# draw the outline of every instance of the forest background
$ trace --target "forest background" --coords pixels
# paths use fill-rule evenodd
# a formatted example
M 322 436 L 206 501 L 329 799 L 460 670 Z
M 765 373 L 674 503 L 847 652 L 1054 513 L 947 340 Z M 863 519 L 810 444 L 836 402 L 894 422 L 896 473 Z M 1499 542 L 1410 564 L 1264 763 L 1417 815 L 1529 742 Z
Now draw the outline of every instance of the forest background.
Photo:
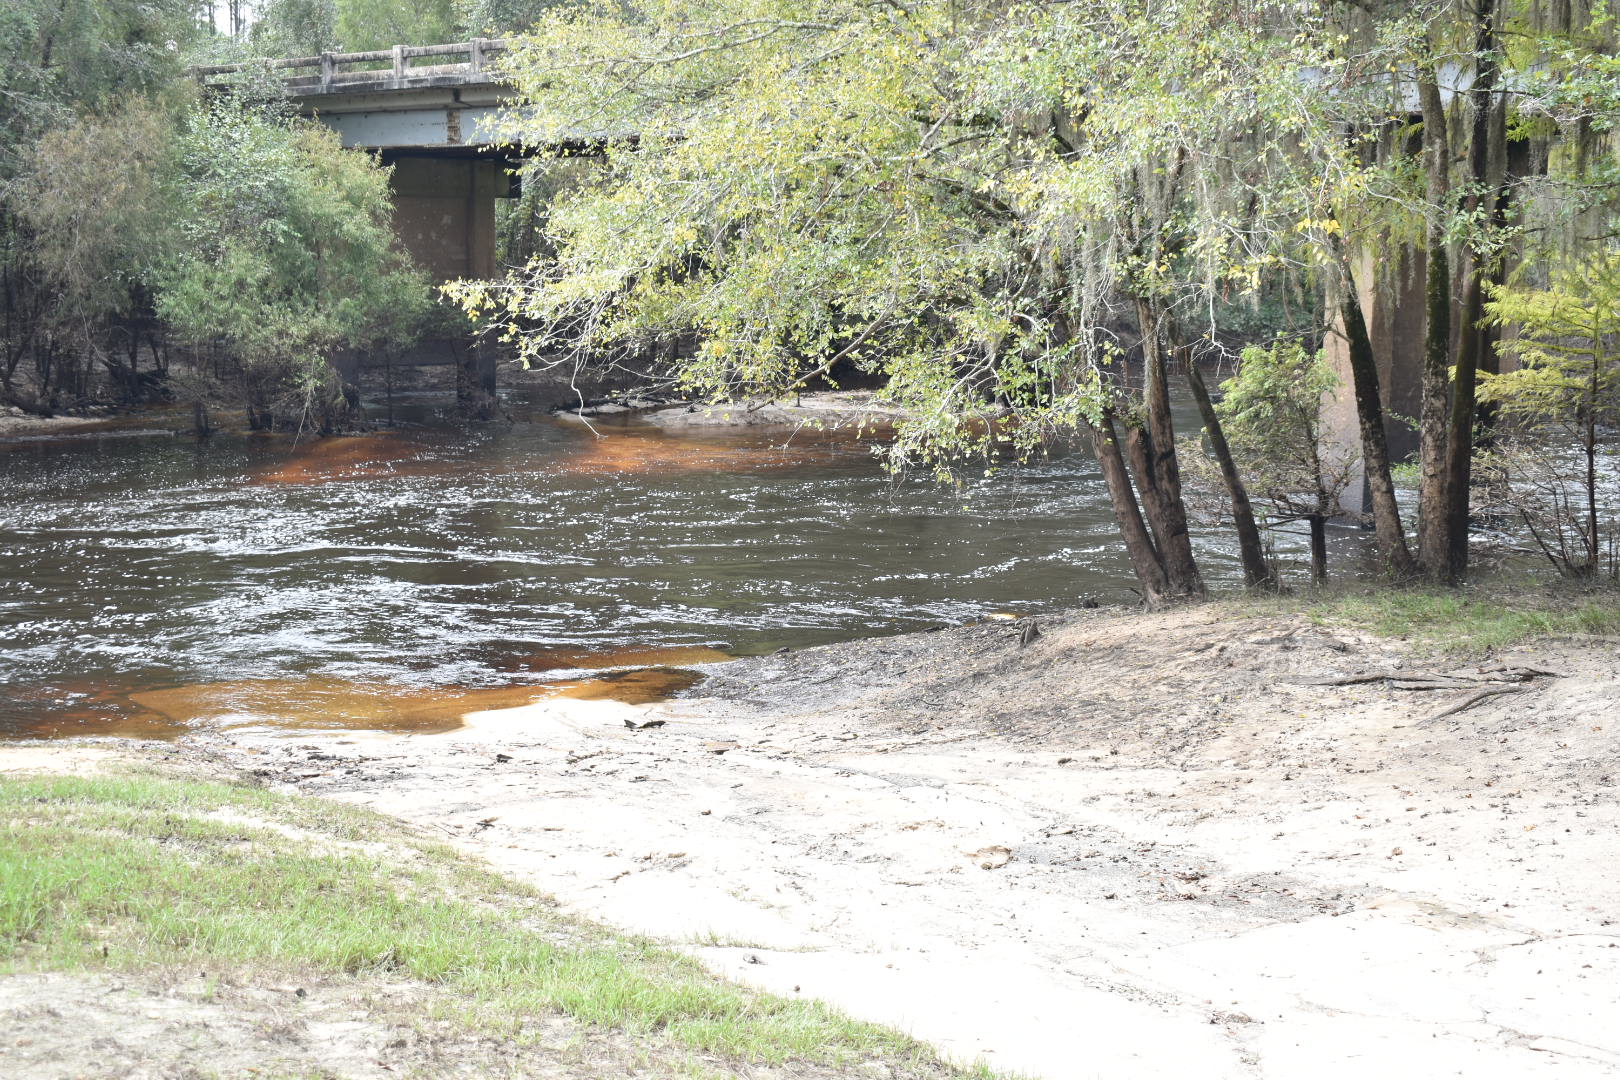
M 505 277 L 451 290 L 479 326 L 534 364 L 612 364 L 670 342 L 668 377 L 701 400 L 774 399 L 855 369 L 878 381 L 903 417 L 889 460 L 952 474 L 1024 458 L 1078 435 L 1094 445 L 1142 594 L 1150 604 L 1206 591 L 1189 539 L 1202 490 L 1222 492 L 1219 527 L 1235 529 L 1250 585 L 1274 584 L 1259 526 L 1304 518 L 1316 539 L 1363 483 L 1382 576 L 1458 583 L 1469 571 L 1471 528 L 1486 510 L 1517 520 L 1560 574 L 1588 579 L 1617 574 L 1613 443 L 1620 420 L 1620 255 L 1616 255 L 1620 81 L 1614 14 L 1602 0 L 1454 0 L 1256 3 L 1204 0 L 1001 3 L 847 0 L 582 4 L 368 0 L 272 0 L 256 12 L 175 0 L 21 0 L 0 14 L 0 271 L 4 276 L 0 398 L 29 412 L 68 408 L 108 395 L 240 402 L 256 427 L 285 415 L 333 429 L 345 411 L 332 354 L 407 341 L 446 309 L 390 241 L 386 170 L 288 113 L 271 78 L 205 97 L 185 75 L 186 64 L 520 34 L 505 71 L 523 101 L 510 120 L 531 150 L 596 138 L 589 161 L 541 154 L 526 168 L 525 243 L 507 248 Z M 1422 266 L 1426 284 L 1419 415 L 1389 416 L 1366 301 L 1399 287 L 1386 267 Z M 1201 404 L 1206 434 L 1177 442 L 1168 382 L 1180 372 Z M 1322 438 L 1322 402 L 1338 392 L 1355 400 L 1354 445 L 1335 448 Z M 1391 460 L 1388 429 L 1406 422 L 1420 444 L 1412 462 Z M 1214 400 L 1199 368 L 1225 359 L 1236 373 Z

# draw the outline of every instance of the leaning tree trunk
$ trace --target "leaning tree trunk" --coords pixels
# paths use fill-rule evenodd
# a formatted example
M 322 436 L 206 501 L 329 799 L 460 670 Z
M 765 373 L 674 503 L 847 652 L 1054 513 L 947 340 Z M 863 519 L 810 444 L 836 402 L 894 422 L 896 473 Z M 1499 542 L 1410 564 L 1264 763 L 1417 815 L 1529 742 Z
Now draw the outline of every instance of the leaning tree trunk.
M 1406 541 L 1393 486 L 1376 361 L 1355 284 L 1347 266 L 1339 309 L 1346 335 L 1361 437 L 1364 468 L 1371 498 L 1377 547 L 1386 572 L 1397 579 L 1412 576 L 1414 566 Z
M 1189 384 L 1199 408 L 1210 443 L 1229 494 L 1246 586 L 1253 588 L 1275 589 L 1277 585 L 1275 570 L 1265 558 L 1263 546 L 1247 493 L 1206 386 L 1195 362 L 1188 362 L 1187 376 Z
M 1203 597 L 1207 592 L 1192 549 L 1176 451 L 1166 373 L 1160 314 L 1150 299 L 1136 299 L 1142 343 L 1144 378 L 1144 418 L 1142 427 L 1133 427 L 1127 437 L 1138 472 L 1138 482 L 1172 591 L 1180 596 Z
M 19 392 L 8 386 L 0 385 L 0 403 L 12 406 L 27 414 L 42 418 L 51 418 L 56 414 L 44 403 Z
M 1487 335 L 1478 327 L 1484 316 L 1483 282 L 1487 271 L 1487 254 L 1477 242 L 1468 255 L 1462 293 L 1462 324 L 1456 353 L 1455 376 L 1449 423 L 1446 464 L 1447 557 L 1438 574 L 1444 581 L 1455 582 L 1466 576 L 1468 561 L 1468 533 L 1477 375 Z M 1470 178 L 1472 186 L 1463 210 L 1478 217 L 1489 180 L 1491 160 L 1491 138 L 1497 68 L 1494 51 L 1496 0 L 1479 0 L 1476 16 L 1476 42 L 1477 71 L 1469 92 L 1474 108 L 1470 150 Z
M 1178 563 L 1170 553 L 1169 542 L 1173 534 L 1173 514 L 1167 506 L 1165 496 L 1156 479 L 1153 466 L 1153 440 L 1141 417 L 1133 417 L 1125 422 L 1122 445 L 1130 476 L 1134 478 L 1141 509 L 1166 575 L 1168 595 L 1179 597 L 1188 596 L 1186 565 Z
M 1098 461 L 1127 553 L 1142 589 L 1144 603 L 1150 608 L 1162 605 L 1170 590 L 1162 558 L 1144 521 L 1125 462 L 1112 411 L 1105 409 L 1092 433 Z
M 1449 153 L 1445 111 L 1432 64 L 1419 82 L 1430 219 L 1427 226 L 1426 321 L 1419 428 L 1421 473 L 1418 520 L 1418 564 L 1428 576 L 1443 578 L 1450 552 L 1448 500 L 1447 421 L 1452 343 L 1450 269 L 1442 211 L 1448 196 Z

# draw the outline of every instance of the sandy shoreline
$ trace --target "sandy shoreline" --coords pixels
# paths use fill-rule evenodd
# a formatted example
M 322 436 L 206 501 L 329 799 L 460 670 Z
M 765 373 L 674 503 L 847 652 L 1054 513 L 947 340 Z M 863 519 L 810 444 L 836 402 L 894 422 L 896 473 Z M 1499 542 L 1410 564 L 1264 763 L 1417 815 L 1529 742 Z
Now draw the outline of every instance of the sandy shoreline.
M 718 972 L 782 993 L 820 997 L 858 1016 L 898 1026 L 958 1057 L 1042 1077 L 1620 1077 L 1620 724 L 1613 643 L 1544 644 L 1465 665 L 1421 656 L 1403 644 L 1281 617 L 1233 620 L 1208 607 L 1153 615 L 1086 611 L 1043 622 L 1044 634 L 1025 646 L 1014 623 L 840 645 L 713 666 L 698 696 L 656 706 L 557 701 L 470 716 L 465 729 L 433 736 L 195 736 L 193 748 L 271 784 L 364 804 L 419 824 L 552 893 L 570 910 L 687 948 Z M 1437 715 L 1484 690 L 1494 691 L 1461 713 Z
M 5 409 L 0 411 L 0 438 L 14 438 L 41 435 L 47 435 L 93 429 L 103 423 L 98 417 L 64 416 L 41 417 L 24 414 L 15 410 Z

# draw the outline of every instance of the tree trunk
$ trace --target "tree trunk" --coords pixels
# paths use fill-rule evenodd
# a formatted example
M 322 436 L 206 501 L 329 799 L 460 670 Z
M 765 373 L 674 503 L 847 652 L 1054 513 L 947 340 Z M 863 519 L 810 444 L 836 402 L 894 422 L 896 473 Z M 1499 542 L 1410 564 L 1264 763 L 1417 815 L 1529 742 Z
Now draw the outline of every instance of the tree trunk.
M 1199 408 L 1209 440 L 1230 497 L 1233 518 L 1246 585 L 1251 588 L 1276 589 L 1277 581 L 1275 571 L 1265 558 L 1263 546 L 1248 496 L 1202 376 L 1195 363 L 1189 362 L 1187 372 L 1188 382 Z
M 466 419 L 485 421 L 495 419 L 500 410 L 493 386 L 493 355 L 480 342 L 464 345 L 457 359 L 456 378 L 457 414 Z
M 1494 206 L 1490 223 L 1498 236 L 1506 230 L 1514 189 L 1509 177 L 1506 141 L 1506 105 L 1499 103 L 1495 109 L 1490 131 L 1489 156 Z M 1479 371 L 1500 375 L 1501 363 L 1499 348 L 1504 327 L 1492 321 L 1487 321 L 1481 332 L 1479 348 Z M 1499 407 L 1493 402 L 1476 402 L 1474 429 L 1476 434 L 1475 448 L 1492 446 L 1495 442 Z M 1508 276 L 1509 263 L 1504 252 L 1498 252 L 1486 269 L 1485 291 L 1504 285 Z
M 1468 254 L 1462 292 L 1462 327 L 1458 338 L 1447 446 L 1447 559 L 1436 575 L 1447 582 L 1459 582 L 1467 573 L 1471 472 L 1477 376 L 1487 335 L 1478 327 L 1483 317 L 1483 282 L 1487 269 L 1487 253 L 1478 242 Z M 1470 150 L 1470 179 L 1472 186 L 1464 208 L 1469 215 L 1478 216 L 1490 177 L 1491 138 L 1497 69 L 1494 52 L 1496 0 L 1479 0 L 1475 15 L 1477 71 L 1470 92 L 1474 110 Z
M 1204 597 L 1207 593 L 1192 549 L 1181 483 L 1168 389 L 1160 313 L 1153 301 L 1139 297 L 1136 301 L 1142 340 L 1144 376 L 1144 427 L 1130 432 L 1147 472 L 1139 471 L 1138 479 L 1172 592 L 1191 597 Z
M 1419 429 L 1421 473 L 1418 520 L 1418 565 L 1429 576 L 1441 576 L 1450 559 L 1447 469 L 1447 419 L 1452 346 L 1450 270 L 1442 212 L 1448 198 L 1449 152 L 1444 109 L 1433 65 L 1424 72 L 1419 88 L 1423 119 L 1424 152 L 1428 177 L 1427 198 L 1430 218 L 1427 229 L 1426 322 Z
M 1142 589 L 1144 602 L 1149 608 L 1161 606 L 1169 591 L 1169 586 L 1160 554 L 1146 526 L 1128 473 L 1111 410 L 1104 410 L 1098 425 L 1092 429 L 1096 454 L 1126 550 Z
M 1585 459 L 1585 470 L 1584 481 L 1587 517 L 1586 528 L 1589 573 L 1595 576 L 1600 569 L 1600 543 L 1596 461 L 1597 435 L 1597 412 L 1599 405 L 1599 361 L 1595 355 L 1588 390 L 1591 402 L 1583 419 L 1583 447 Z
M 1405 538 L 1390 472 L 1390 464 L 1376 361 L 1354 281 L 1346 264 L 1340 307 L 1340 313 L 1347 339 L 1362 446 L 1364 468 L 1371 497 L 1377 546 L 1386 574 L 1399 579 L 1410 577 L 1415 569 Z
M 1311 563 L 1311 573 L 1313 585 L 1320 586 L 1326 583 L 1327 575 L 1326 533 L 1325 528 L 1326 520 L 1325 515 L 1318 513 L 1309 515 L 1308 519 L 1310 539 Z

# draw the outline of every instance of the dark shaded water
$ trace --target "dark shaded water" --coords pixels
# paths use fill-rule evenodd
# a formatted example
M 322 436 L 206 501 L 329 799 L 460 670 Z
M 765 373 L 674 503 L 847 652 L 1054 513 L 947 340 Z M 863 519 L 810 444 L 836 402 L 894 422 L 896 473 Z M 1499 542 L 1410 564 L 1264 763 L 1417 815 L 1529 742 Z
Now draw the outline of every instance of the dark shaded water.
M 1001 475 L 959 493 L 925 479 L 896 483 L 854 439 L 775 432 L 667 434 L 621 426 L 594 435 L 577 424 L 536 416 L 508 426 L 403 428 L 377 435 L 296 443 L 289 437 L 106 437 L 0 443 L 0 733 L 118 730 L 136 733 L 279 710 L 284 722 L 380 727 L 409 708 L 377 705 L 380 695 L 441 703 L 393 726 L 427 728 L 462 710 L 466 694 L 516 693 L 561 668 L 682 662 L 647 650 L 692 645 L 749 653 L 962 621 L 994 612 L 1054 609 L 1089 595 L 1128 600 L 1130 579 L 1093 461 L 1082 452 Z M 1205 568 L 1215 578 L 1237 573 L 1223 547 L 1206 546 Z

